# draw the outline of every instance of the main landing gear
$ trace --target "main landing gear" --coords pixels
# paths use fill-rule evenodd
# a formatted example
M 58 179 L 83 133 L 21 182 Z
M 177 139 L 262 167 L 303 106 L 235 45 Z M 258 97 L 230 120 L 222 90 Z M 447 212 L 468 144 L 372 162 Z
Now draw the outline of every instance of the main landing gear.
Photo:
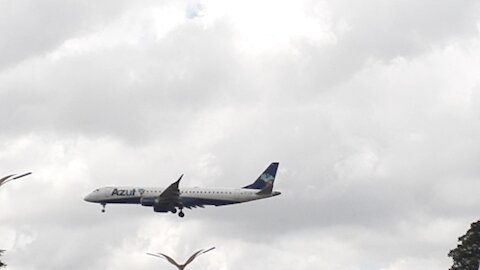
M 101 212 L 104 213 L 105 213 L 105 208 L 106 204 L 101 204 L 102 206 L 102 208 Z
M 169 211 L 173 213 L 171 214 L 176 214 L 178 212 L 178 216 L 180 217 L 184 217 L 185 215 L 185 213 L 183 213 L 183 206 L 179 206 L 178 208 L 179 211 L 177 211 L 177 208 L 174 207 Z
M 179 211 L 177 211 L 176 207 L 175 209 L 174 207 L 172 210 L 170 210 L 171 213 L 176 214 L 178 212 L 178 214 L 179 217 L 183 218 L 185 215 L 183 211 L 183 207 L 181 208 L 179 208 Z
M 180 210 L 178 214 L 179 217 L 183 218 L 185 215 L 183 211 L 183 207 L 180 207 L 179 210 Z

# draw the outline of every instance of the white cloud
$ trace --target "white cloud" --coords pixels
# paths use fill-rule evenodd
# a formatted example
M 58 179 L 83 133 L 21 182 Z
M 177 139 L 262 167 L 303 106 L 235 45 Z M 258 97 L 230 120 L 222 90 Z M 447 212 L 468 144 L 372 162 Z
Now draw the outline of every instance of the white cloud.
M 218 247 L 193 263 L 199 268 L 239 270 L 248 268 L 309 269 L 313 267 L 333 269 L 446 269 L 450 261 L 446 254 L 477 216 L 479 112 L 479 83 L 480 49 L 476 1 L 405 2 L 299 1 L 270 2 L 194 1 L 157 1 L 67 5 L 53 2 L 34 13 L 23 3 L 1 2 L 11 6 L 2 34 L 14 36 L 1 50 L 0 73 L 0 159 L 4 174 L 34 171 L 30 177 L 4 185 L 0 190 L 0 242 L 8 251 L 4 257 L 10 269 L 106 269 L 157 268 L 166 263 L 144 254 L 148 251 L 163 251 L 181 260 L 200 248 Z M 100 207 L 81 200 L 94 187 L 109 185 L 166 186 L 184 172 L 184 186 L 243 186 L 253 181 L 269 162 L 276 160 L 281 163 L 276 187 L 284 193 L 273 199 L 226 207 L 199 209 L 187 212 L 186 218 L 157 214 L 145 207 L 108 205 L 106 214 L 100 214 Z M 17 34 L 13 29 L 20 24 L 25 26 Z M 55 15 L 53 7 L 57 7 L 63 15 Z M 41 38 L 41 45 L 29 41 Z
M 323 44 L 330 44 L 335 42 L 336 38 L 331 29 L 330 14 L 327 4 L 323 1 L 314 3 L 310 1 L 244 1 L 240 2 L 236 1 L 209 1 L 202 1 L 205 12 L 202 19 L 207 25 L 219 20 L 226 20 L 231 23 L 236 35 L 235 40 L 235 45 L 242 53 L 258 55 L 258 54 L 281 53 L 284 51 L 295 50 L 292 44 L 297 40 L 310 42 L 318 45 Z

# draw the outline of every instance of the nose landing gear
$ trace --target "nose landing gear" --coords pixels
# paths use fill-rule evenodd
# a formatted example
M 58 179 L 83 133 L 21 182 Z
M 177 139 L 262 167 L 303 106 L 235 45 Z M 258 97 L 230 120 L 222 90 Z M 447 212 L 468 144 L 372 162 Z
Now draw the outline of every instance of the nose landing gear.
M 105 213 L 105 208 L 106 204 L 102 203 L 101 206 L 102 204 L 102 208 L 101 212 L 104 213 Z

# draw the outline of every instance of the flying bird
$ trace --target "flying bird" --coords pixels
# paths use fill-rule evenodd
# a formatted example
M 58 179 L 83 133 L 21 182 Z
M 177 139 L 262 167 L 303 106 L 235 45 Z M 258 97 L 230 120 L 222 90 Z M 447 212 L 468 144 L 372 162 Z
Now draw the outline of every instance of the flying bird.
M 14 180 L 21 178 L 28 175 L 33 174 L 30 172 L 22 174 L 21 175 L 15 176 L 15 174 L 9 175 L 4 177 L 0 179 L 0 186 L 1 186 L 6 183 L 11 181 Z
M 190 257 L 184 264 L 178 264 L 175 260 L 168 256 L 162 253 L 148 253 L 146 254 L 164 259 L 165 259 L 169 262 L 174 265 L 180 270 L 184 270 L 186 266 L 192 262 L 193 260 L 199 256 L 212 250 L 216 248 L 214 247 L 207 249 L 202 249 L 196 252 L 192 255 Z

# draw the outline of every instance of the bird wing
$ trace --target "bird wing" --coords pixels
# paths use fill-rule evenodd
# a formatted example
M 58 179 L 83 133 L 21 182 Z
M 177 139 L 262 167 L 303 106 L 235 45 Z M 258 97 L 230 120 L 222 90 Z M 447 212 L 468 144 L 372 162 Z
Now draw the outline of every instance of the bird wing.
M 196 252 L 192 255 L 190 257 L 185 263 L 184 266 L 186 266 L 194 260 L 199 254 L 199 252 L 200 254 L 203 250 L 203 249 Z
M 17 176 L 14 175 L 16 174 L 12 174 L 4 177 L 0 179 L 0 187 L 1 185 L 13 180 L 18 179 L 20 178 L 31 174 L 31 172 L 30 172 Z M 14 176 L 16 177 L 13 177 Z
M 1 185 L 5 182 L 11 177 L 15 175 L 16 174 L 11 174 L 13 175 L 9 175 L 4 177 L 0 179 L 0 185 Z
M 216 247 L 213 247 L 207 250 L 205 250 L 203 249 L 196 252 L 185 262 L 184 266 L 186 266 L 194 260 L 194 259 L 202 254 L 203 254 L 214 249 Z
M 216 248 L 214 247 L 213 247 L 209 249 L 204 251 L 202 254 L 206 253 Z
M 15 176 L 12 180 L 21 178 L 25 176 L 27 176 L 33 173 L 31 172 L 27 172 L 29 173 L 25 173 L 21 175 L 17 176 Z
M 169 262 L 177 267 L 181 267 L 181 265 L 180 265 L 172 258 L 167 255 L 166 255 L 162 253 L 152 254 L 154 253 L 146 253 L 149 255 L 165 259 Z

